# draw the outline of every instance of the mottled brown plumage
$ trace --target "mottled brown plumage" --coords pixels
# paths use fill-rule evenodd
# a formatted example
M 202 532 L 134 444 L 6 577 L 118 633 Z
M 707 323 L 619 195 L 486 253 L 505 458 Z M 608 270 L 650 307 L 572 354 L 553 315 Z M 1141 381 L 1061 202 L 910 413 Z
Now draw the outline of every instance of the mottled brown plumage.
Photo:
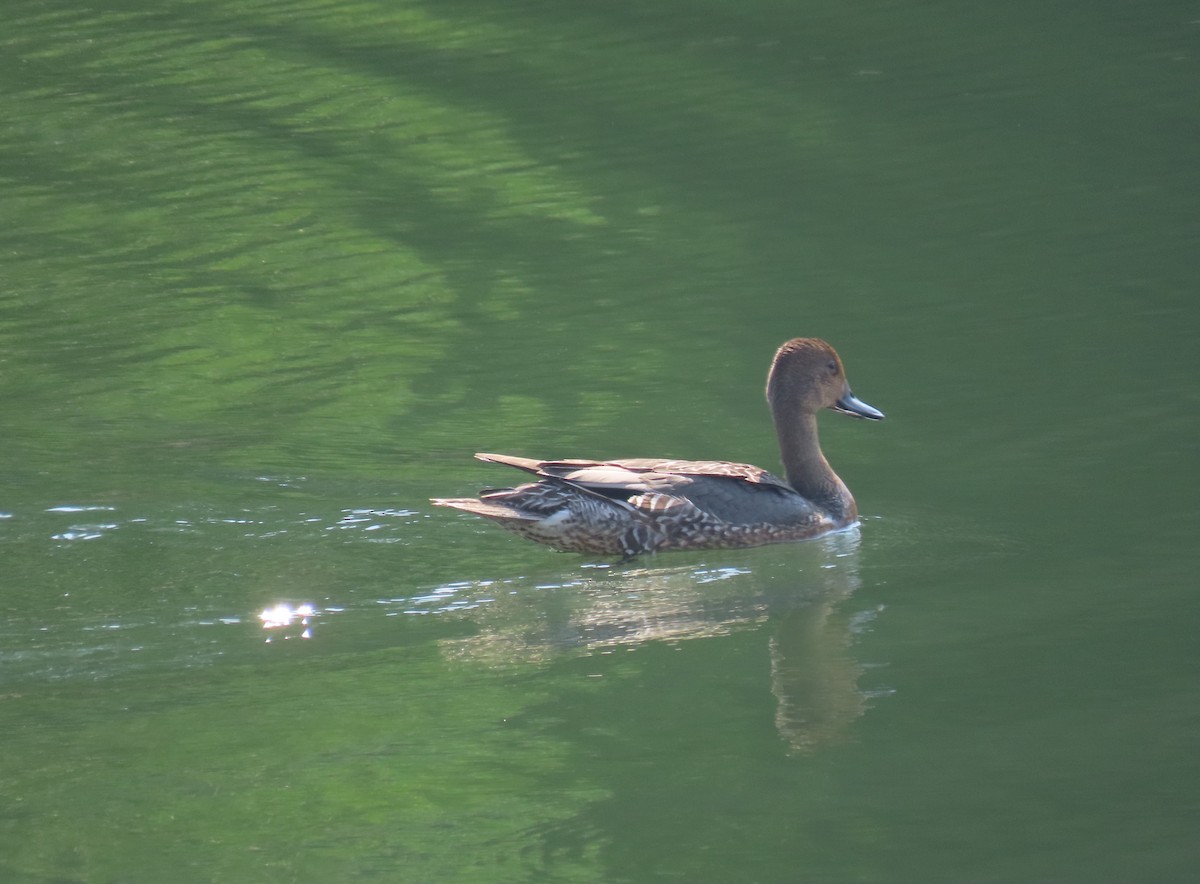
M 779 440 L 786 481 L 760 468 L 740 463 L 654 459 L 542 461 L 500 454 L 475 454 L 479 460 L 511 466 L 535 475 L 538 480 L 514 488 L 483 491 L 478 499 L 433 499 L 436 505 L 452 507 L 491 519 L 510 531 L 560 550 L 630 557 L 643 552 L 689 549 L 742 547 L 811 538 L 852 524 L 858 517 L 853 496 L 825 460 L 818 443 L 816 413 L 824 408 L 878 421 L 885 415 L 853 396 L 836 352 L 823 340 L 798 338 L 788 342 L 778 349 L 768 376 L 767 394 Z

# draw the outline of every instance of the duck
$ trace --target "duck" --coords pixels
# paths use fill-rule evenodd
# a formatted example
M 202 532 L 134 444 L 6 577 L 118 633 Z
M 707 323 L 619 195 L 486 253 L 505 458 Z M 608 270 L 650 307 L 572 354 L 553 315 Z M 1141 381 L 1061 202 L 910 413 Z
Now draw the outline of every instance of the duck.
M 512 467 L 533 475 L 535 480 L 515 487 L 483 490 L 477 498 L 433 498 L 430 503 L 483 517 L 516 534 L 559 551 L 631 558 L 641 554 L 680 550 L 739 548 L 810 539 L 858 524 L 856 499 L 827 461 L 819 445 L 817 414 L 824 409 L 871 421 L 883 420 L 885 414 L 852 394 L 841 359 L 833 347 L 819 338 L 794 338 L 777 348 L 767 377 L 766 394 L 779 443 L 784 479 L 753 465 L 729 462 L 646 458 L 606 460 L 569 459 L 547 460 L 481 452 L 474 455 L 480 461 Z

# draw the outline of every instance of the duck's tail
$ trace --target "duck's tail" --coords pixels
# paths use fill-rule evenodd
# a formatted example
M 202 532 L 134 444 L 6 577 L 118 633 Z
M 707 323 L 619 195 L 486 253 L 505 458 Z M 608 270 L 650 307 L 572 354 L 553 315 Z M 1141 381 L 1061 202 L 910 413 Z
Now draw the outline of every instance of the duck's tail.
M 491 519 L 500 523 L 536 522 L 544 518 L 544 514 L 537 514 L 526 511 L 506 503 L 472 498 L 460 498 L 456 499 L 430 499 L 433 505 L 453 508 Z

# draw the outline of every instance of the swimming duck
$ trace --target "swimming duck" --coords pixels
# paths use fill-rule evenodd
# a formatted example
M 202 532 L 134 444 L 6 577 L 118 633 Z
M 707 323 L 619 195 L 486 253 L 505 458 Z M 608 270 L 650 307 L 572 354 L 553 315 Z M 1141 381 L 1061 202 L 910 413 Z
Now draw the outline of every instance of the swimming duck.
M 562 551 L 633 557 L 641 553 L 672 550 L 745 547 L 811 538 L 849 526 L 857 520 L 856 501 L 822 454 L 818 441 L 817 412 L 824 408 L 859 418 L 882 420 L 885 414 L 853 396 L 838 354 L 827 342 L 813 338 L 795 338 L 777 350 L 768 375 L 766 392 L 778 438 L 787 481 L 757 467 L 739 463 L 661 459 L 586 460 L 576 459 L 545 461 L 500 454 L 476 453 L 478 460 L 511 466 L 537 476 L 537 481 L 511 488 L 481 491 L 480 498 L 434 499 L 430 502 L 480 515 L 524 537 Z

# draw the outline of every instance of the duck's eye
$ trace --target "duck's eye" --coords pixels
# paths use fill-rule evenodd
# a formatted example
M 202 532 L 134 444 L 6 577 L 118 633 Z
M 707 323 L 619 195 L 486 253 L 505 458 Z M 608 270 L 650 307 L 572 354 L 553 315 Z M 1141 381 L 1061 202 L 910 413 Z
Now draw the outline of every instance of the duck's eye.
M 831 361 L 827 363 L 827 367 L 831 373 L 831 374 L 836 375 L 838 374 L 838 366 L 836 362 L 831 360 Z

